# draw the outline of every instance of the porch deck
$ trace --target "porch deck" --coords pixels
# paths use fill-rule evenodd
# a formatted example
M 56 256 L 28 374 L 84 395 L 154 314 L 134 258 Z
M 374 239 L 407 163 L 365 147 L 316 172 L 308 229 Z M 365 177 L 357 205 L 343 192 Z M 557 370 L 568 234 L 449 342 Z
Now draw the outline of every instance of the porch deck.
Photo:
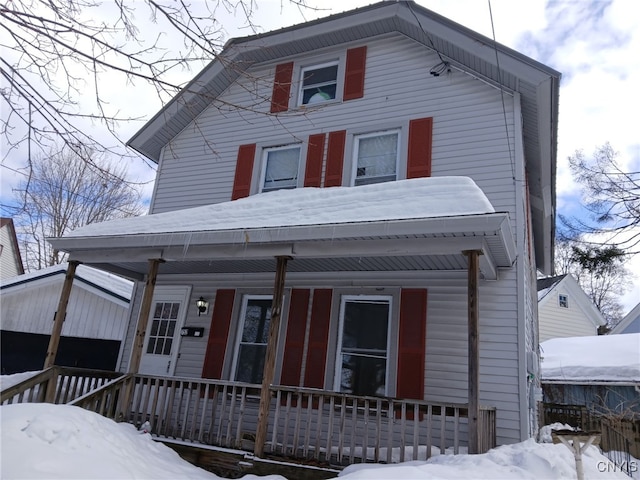
M 454 454 L 467 452 L 467 406 L 383 397 L 363 397 L 306 388 L 272 386 L 264 454 L 286 460 L 338 467 L 353 463 L 368 462 L 394 463 L 411 460 L 423 460 L 441 453 Z M 158 377 L 135 374 L 120 374 L 55 367 L 2 392 L 2 404 L 21 402 L 37 402 L 66 403 L 82 407 L 118 421 L 125 421 L 138 426 L 149 420 L 153 434 L 157 440 L 190 445 L 200 448 L 225 448 L 248 452 L 254 452 L 260 393 L 260 386 L 215 380 Z M 495 408 L 482 408 L 479 420 L 482 453 L 495 446 Z

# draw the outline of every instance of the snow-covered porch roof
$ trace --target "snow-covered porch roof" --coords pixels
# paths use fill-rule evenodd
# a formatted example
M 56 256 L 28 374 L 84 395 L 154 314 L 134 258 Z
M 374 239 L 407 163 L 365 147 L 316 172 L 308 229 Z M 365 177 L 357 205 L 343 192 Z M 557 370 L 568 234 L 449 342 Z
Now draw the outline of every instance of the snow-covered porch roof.
M 507 213 L 497 213 L 482 191 L 471 179 L 464 177 L 432 177 L 356 187 L 306 188 L 265 193 L 234 201 L 134 218 L 123 219 L 85 226 L 64 237 L 50 240 L 54 247 L 70 254 L 70 259 L 97 266 L 135 278 L 141 278 L 148 272 L 148 259 L 163 259 L 158 273 L 236 273 L 275 272 L 275 257 L 286 256 L 293 258 L 288 267 L 288 272 L 452 270 L 467 270 L 467 259 L 463 252 L 474 249 L 482 252 L 480 268 L 485 279 L 496 279 L 498 268 L 512 266 L 516 251 Z

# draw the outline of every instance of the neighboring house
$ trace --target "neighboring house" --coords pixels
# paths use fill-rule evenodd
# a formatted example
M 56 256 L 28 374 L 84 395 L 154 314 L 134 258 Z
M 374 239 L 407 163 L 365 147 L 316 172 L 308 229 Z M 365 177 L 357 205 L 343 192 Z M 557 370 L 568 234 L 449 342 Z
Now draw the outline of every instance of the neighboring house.
M 384 2 L 265 34 L 230 40 L 218 57 L 130 140 L 129 145 L 159 165 L 149 216 L 89 225 L 51 242 L 71 259 L 125 275 L 137 282 L 120 370 L 146 374 L 252 383 L 313 388 L 320 392 L 342 392 L 354 399 L 389 397 L 446 403 L 495 407 L 497 444 L 517 442 L 531 437 L 537 430 L 538 354 L 536 268 L 550 275 L 553 263 L 556 150 L 559 72 L 411 2 Z M 457 434 L 467 442 L 466 418 Z M 267 335 L 273 318 L 275 326 L 273 338 Z M 316 401 L 305 404 L 311 411 L 319 406 Z M 195 304 L 202 297 L 202 312 Z
M 14 225 L 11 218 L 0 217 L 0 279 L 4 280 L 24 273 L 24 269 Z
M 545 403 L 578 406 L 586 406 L 589 410 L 602 414 L 619 414 L 640 417 L 640 334 L 622 334 L 585 337 L 571 337 L 551 339 L 541 343 L 541 377 L 543 386 Z
M 598 335 L 598 328 L 606 325 L 606 321 L 598 309 L 572 276 L 568 274 L 553 277 L 537 279 L 538 297 L 539 337 L 541 342 L 554 338 Z
M 609 334 L 621 334 L 636 333 L 640 333 L 640 302 L 617 324 L 612 328 Z
M 574 337 L 550 339 L 541 344 L 541 373 L 544 403 L 545 421 L 549 424 L 558 422 L 588 430 L 602 432 L 601 448 L 605 451 L 622 451 L 637 459 L 640 453 L 640 333 Z
M 134 282 L 113 274 L 86 266 L 80 266 L 76 272 L 75 287 L 71 293 L 56 363 L 60 365 L 111 370 L 116 370 L 129 318 L 129 307 Z M 68 264 L 61 264 L 2 281 L 0 288 L 1 345 L 2 374 L 7 374 L 42 369 Z

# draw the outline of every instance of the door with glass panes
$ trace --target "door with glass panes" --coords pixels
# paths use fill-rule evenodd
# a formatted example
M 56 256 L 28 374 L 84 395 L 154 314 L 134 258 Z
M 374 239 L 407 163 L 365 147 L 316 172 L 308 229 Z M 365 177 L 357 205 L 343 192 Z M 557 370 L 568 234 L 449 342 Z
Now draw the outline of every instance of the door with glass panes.
M 392 296 L 378 295 L 345 295 L 341 297 L 340 319 L 334 389 L 339 392 L 362 396 L 388 396 L 388 368 L 389 334 Z
M 238 336 L 234 353 L 233 370 L 233 379 L 239 382 L 257 384 L 262 382 L 271 318 L 272 296 L 268 295 L 244 295 L 240 318 Z
M 157 286 L 154 291 L 151 309 L 149 316 L 139 371 L 144 374 L 164 376 L 173 374 L 177 358 L 181 328 L 184 324 L 191 288 L 186 286 Z

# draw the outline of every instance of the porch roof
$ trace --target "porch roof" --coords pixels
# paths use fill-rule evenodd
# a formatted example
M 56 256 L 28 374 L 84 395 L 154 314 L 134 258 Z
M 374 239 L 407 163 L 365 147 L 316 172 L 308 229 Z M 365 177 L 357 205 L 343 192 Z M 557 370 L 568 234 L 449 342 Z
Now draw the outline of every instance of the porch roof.
M 511 267 L 515 258 L 515 245 L 507 213 L 497 213 L 480 188 L 468 177 L 432 177 L 356 187 L 306 188 L 265 193 L 233 201 L 176 211 L 87 225 L 61 238 L 49 239 L 55 248 L 70 253 L 70 259 L 93 265 L 134 278 L 141 278 L 147 271 L 149 259 L 163 259 L 159 273 L 250 273 L 275 271 L 275 256 L 289 256 L 296 260 L 287 268 L 291 272 L 450 270 L 467 269 L 465 250 L 482 250 L 481 271 L 486 279 L 496 279 L 498 267 Z

